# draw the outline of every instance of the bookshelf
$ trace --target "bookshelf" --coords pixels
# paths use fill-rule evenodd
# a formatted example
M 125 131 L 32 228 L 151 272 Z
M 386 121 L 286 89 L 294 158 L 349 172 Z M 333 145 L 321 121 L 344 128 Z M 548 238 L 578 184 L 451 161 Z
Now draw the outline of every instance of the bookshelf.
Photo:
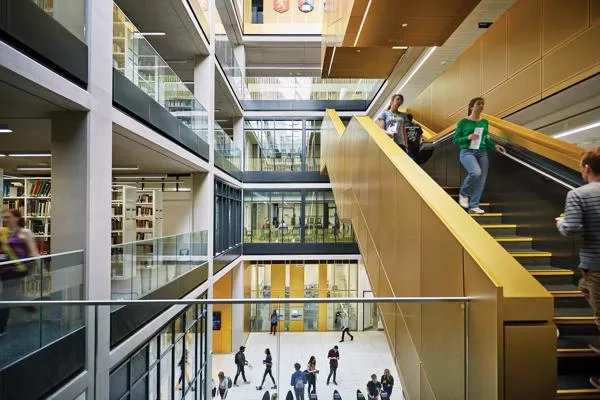
M 111 207 L 112 211 L 111 220 L 111 241 L 113 245 L 134 242 L 136 237 L 136 207 L 135 203 L 137 198 L 136 188 L 132 186 L 118 185 L 112 186 L 112 196 Z
M 25 220 L 25 227 L 32 231 L 39 248 L 40 254 L 47 254 L 50 250 L 51 228 L 51 179 L 48 177 L 35 177 L 31 178 L 11 177 L 4 176 L 2 180 L 2 208 L 7 209 L 16 209 L 20 211 Z
M 136 240 L 147 240 L 162 237 L 163 227 L 163 193 L 159 190 L 137 190 L 136 213 Z

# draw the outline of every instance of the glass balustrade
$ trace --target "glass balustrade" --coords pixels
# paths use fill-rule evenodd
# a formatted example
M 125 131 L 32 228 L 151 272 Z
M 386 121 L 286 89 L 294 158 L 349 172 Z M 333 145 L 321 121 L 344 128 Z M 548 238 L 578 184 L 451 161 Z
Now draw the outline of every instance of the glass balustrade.
M 223 168 L 230 169 L 226 167 L 232 167 L 236 170 L 241 170 L 241 160 L 242 158 L 240 149 L 235 145 L 233 141 L 220 126 L 218 123 L 215 123 L 214 131 L 215 143 L 215 153 L 216 163 L 224 161 L 230 165 L 219 165 Z
M 59 23 L 82 42 L 86 41 L 85 37 L 86 29 L 86 12 L 87 0 L 30 0 L 52 18 Z M 29 0 L 20 0 L 24 2 Z

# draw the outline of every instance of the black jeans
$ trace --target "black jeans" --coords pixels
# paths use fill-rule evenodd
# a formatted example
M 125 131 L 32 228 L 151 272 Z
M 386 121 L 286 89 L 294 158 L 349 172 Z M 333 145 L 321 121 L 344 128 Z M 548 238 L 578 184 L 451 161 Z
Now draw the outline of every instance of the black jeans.
M 16 301 L 21 300 L 23 296 L 21 284 L 23 279 L 27 274 L 14 271 L 10 271 L 8 272 L 4 272 L 0 277 L 2 284 L 2 289 L 0 293 L 0 300 L 5 301 Z M 11 309 L 9 306 L 4 308 L 0 308 L 0 334 L 6 331 Z M 30 311 L 28 307 L 28 311 Z
M 330 371 L 327 380 L 327 384 L 329 384 L 330 380 L 330 379 L 333 375 L 333 382 L 337 384 L 336 379 L 337 366 L 331 366 L 330 364 Z
M 307 391 L 310 398 L 310 393 L 312 393 L 312 391 L 316 391 L 316 378 L 315 374 L 309 373 L 310 374 L 307 374 L 308 385 L 308 389 Z M 312 390 L 311 392 L 311 388 L 312 386 Z
M 271 324 L 270 330 L 270 334 L 271 333 L 275 335 L 276 334 L 277 324 Z
M 353 341 L 353 335 L 350 334 L 349 328 L 344 328 L 342 332 L 342 336 L 341 340 L 344 341 L 345 337 L 346 332 L 347 333 Z
M 245 373 L 244 366 L 237 365 L 237 372 L 234 379 L 234 384 L 238 383 L 237 382 L 238 377 L 241 373 L 242 379 L 243 377 L 244 382 L 247 382 L 245 375 Z
M 273 376 L 271 367 L 267 367 L 265 370 L 260 386 L 262 387 L 264 383 L 267 376 L 268 374 L 271 378 L 274 386 L 275 384 L 276 386 L 276 382 Z

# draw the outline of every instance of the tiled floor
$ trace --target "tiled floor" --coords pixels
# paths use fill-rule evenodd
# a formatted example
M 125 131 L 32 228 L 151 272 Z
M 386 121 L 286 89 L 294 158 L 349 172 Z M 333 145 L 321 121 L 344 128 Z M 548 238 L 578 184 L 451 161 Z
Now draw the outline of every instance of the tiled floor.
M 255 333 L 251 334 L 246 345 L 246 357 L 250 364 L 246 369 L 246 377 L 251 383 L 244 386 L 241 376 L 238 380 L 239 387 L 233 387 L 229 392 L 226 400 L 246 400 L 261 399 L 264 390 L 260 392 L 255 389 L 260 384 L 264 371 L 262 364 L 265 348 L 269 348 L 273 356 L 273 373 L 277 381 L 279 399 L 284 400 L 288 390 L 292 389 L 290 382 L 294 362 L 299 362 L 304 370 L 311 355 L 315 355 L 319 372 L 317 379 L 317 393 L 319 400 L 332 400 L 334 388 L 339 391 L 343 400 L 355 400 L 357 388 L 366 393 L 366 385 L 372 373 L 376 373 L 379 378 L 387 367 L 395 379 L 395 384 L 392 399 L 403 400 L 402 392 L 396 369 L 394 364 L 383 332 L 354 332 L 355 340 L 338 343 L 340 335 L 334 332 L 316 332 L 314 333 L 282 333 L 276 337 L 263 333 Z M 222 371 L 233 379 L 235 375 L 234 354 L 213 354 L 213 378 L 217 381 L 217 372 Z M 333 385 L 327 386 L 326 381 L 329 372 L 327 351 L 336 344 L 339 346 L 340 360 L 337 377 L 338 386 Z M 272 382 L 268 376 L 263 387 L 270 390 Z

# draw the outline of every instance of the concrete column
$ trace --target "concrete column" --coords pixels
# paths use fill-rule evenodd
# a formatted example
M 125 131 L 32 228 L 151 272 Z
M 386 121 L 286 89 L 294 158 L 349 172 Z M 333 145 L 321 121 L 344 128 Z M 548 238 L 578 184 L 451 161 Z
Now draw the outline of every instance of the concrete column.
M 235 46 L 234 44 L 234 56 L 240 68 L 241 68 L 242 76 L 243 77 L 245 78 L 246 57 L 245 52 L 245 46 L 243 45 L 239 45 Z
M 244 153 L 244 117 L 233 117 L 233 141 L 236 146 Z M 246 154 L 241 154 L 244 156 Z

